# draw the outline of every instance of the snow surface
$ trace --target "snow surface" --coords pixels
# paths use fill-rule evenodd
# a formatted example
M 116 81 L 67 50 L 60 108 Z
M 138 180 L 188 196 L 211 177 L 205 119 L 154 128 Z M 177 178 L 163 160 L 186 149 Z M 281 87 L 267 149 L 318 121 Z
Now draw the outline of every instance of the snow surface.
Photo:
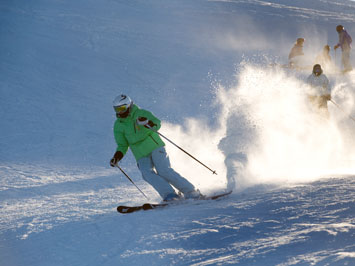
M 333 46 L 338 42 L 335 26 L 342 23 L 354 39 L 355 33 L 355 2 L 345 0 L 296 0 L 209 0 L 144 0 L 138 1 L 94 0 L 15 0 L 0 2 L 0 131 L 0 266 L 119 265 L 355 265 L 355 137 L 355 124 L 348 116 L 355 117 L 355 72 L 340 76 L 333 70 L 325 73 L 331 81 L 333 99 L 341 108 L 329 103 L 330 119 L 326 120 L 313 114 L 305 98 L 307 70 L 298 72 L 277 67 L 286 63 L 289 51 L 297 37 L 306 37 L 305 50 L 310 65 L 326 43 Z M 151 111 L 163 121 L 162 133 L 190 152 L 219 174 L 214 175 L 171 145 L 167 145 L 173 166 L 207 195 L 232 187 L 235 192 L 229 198 L 211 202 L 195 202 L 153 211 L 121 215 L 114 210 L 118 204 L 136 205 L 144 203 L 145 199 L 118 170 L 109 167 L 108 162 L 115 149 L 112 128 L 115 119 L 111 104 L 114 97 L 123 92 L 129 94 L 136 104 Z M 128 153 L 121 165 L 153 202 L 160 202 L 158 194 L 142 180 L 132 154 Z M 340 66 L 340 51 L 332 52 L 336 67 Z

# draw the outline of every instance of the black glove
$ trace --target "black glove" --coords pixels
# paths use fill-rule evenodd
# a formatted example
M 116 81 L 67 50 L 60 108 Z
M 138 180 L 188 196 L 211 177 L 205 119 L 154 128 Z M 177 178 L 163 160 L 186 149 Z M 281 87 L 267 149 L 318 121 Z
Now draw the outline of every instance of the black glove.
M 113 157 L 110 161 L 110 165 L 111 167 L 115 167 L 118 162 L 123 158 L 123 153 L 120 151 L 116 151 L 116 152 Z
M 138 125 L 142 125 L 147 128 L 151 128 L 157 125 L 155 124 L 151 121 L 144 117 L 138 117 L 136 121 Z

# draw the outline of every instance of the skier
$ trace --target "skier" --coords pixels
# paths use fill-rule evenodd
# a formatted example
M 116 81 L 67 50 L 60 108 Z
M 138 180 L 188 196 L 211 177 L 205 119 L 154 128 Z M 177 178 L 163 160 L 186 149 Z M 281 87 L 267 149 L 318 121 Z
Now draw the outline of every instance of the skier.
M 352 39 L 350 35 L 347 32 L 342 25 L 338 25 L 336 28 L 336 32 L 337 31 L 339 36 L 339 40 L 338 44 L 334 46 L 334 50 L 335 50 L 340 47 L 341 47 L 342 53 L 342 58 L 343 72 L 347 72 L 352 70 L 352 67 L 350 61 L 350 55 Z
M 325 66 L 329 66 L 331 64 L 330 47 L 329 45 L 325 45 L 323 48 L 322 52 L 316 57 L 315 61 L 317 61 L 314 63 L 322 65 L 323 67 Z
M 305 39 L 303 38 L 298 38 L 295 43 L 290 52 L 288 57 L 289 61 L 289 66 L 292 67 L 296 67 L 301 65 L 301 62 L 303 59 L 304 54 L 303 49 L 303 45 L 305 41 Z
M 203 197 L 197 189 L 188 180 L 181 176 L 171 168 L 169 158 L 165 149 L 165 144 L 161 139 L 159 135 L 156 131 L 160 129 L 161 125 L 161 121 L 150 112 L 146 110 L 142 109 L 135 105 L 129 97 L 125 95 L 121 95 L 116 97 L 113 103 L 113 107 L 116 113 L 117 118 L 114 124 L 114 135 L 117 146 L 116 152 L 110 162 L 111 167 L 115 167 L 118 162 L 124 157 L 129 147 L 136 159 L 138 167 L 142 174 L 144 180 L 148 182 L 157 191 L 164 201 L 178 200 L 181 197 L 175 192 L 174 187 L 183 194 L 186 199 L 192 198 L 197 199 Z
M 329 81 L 327 77 L 323 74 L 323 71 L 320 64 L 315 64 L 313 68 L 312 74 L 307 78 L 307 84 L 310 85 L 310 90 L 308 94 L 308 98 L 312 104 L 318 112 L 326 117 L 329 117 L 329 113 L 328 109 L 327 102 L 331 100 L 331 94 L 330 90 Z

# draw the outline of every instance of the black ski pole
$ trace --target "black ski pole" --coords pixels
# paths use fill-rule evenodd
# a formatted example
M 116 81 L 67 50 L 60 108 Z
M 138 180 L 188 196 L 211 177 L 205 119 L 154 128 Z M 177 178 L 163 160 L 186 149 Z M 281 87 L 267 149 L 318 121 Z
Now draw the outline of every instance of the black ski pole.
M 182 148 L 180 147 L 168 138 L 164 136 L 164 135 L 150 127 L 149 127 L 151 130 L 155 132 L 168 141 L 176 147 L 195 160 L 206 168 L 212 172 L 212 173 L 217 175 L 217 174 L 216 170 L 213 170 L 200 161 L 189 153 Z
M 142 193 L 147 200 L 149 200 L 149 198 L 145 195 L 141 189 L 139 189 L 139 188 L 133 181 L 125 172 L 118 164 L 115 164 L 116 167 L 120 169 L 120 170 L 127 178 L 138 190 Z
M 332 100 L 330 100 L 335 106 L 343 112 L 348 115 L 349 118 L 355 122 L 355 118 L 354 118 L 350 115 L 347 114 L 337 103 Z

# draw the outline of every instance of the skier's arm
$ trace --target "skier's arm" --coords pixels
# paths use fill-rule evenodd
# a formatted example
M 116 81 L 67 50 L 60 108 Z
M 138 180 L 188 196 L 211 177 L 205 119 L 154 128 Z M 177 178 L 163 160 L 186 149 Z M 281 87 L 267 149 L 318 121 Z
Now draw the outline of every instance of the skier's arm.
M 339 42 L 335 45 L 334 49 L 338 49 L 337 48 L 342 46 L 344 42 L 344 34 L 342 31 L 339 35 Z
M 324 75 L 324 79 L 323 84 L 324 89 L 328 92 L 329 95 L 330 93 L 330 87 L 328 78 Z
M 116 152 L 121 152 L 123 156 L 122 157 L 125 155 L 128 149 L 129 145 L 127 140 L 122 131 L 119 130 L 117 122 L 114 127 L 114 135 L 116 143 L 117 143 L 117 147 Z
M 309 75 L 306 81 L 306 83 L 310 86 L 312 86 L 312 82 L 313 76 L 311 73 L 310 77 Z
M 161 126 L 161 121 L 150 112 L 146 110 L 141 109 L 139 113 L 139 115 L 137 119 L 138 121 L 141 120 L 142 122 L 141 126 L 142 125 L 145 117 L 148 121 L 146 123 L 155 130 L 159 130 Z
M 110 161 L 110 165 L 113 167 L 115 167 L 118 162 L 123 158 L 128 149 L 128 143 L 122 132 L 121 132 L 114 130 L 114 134 L 117 145 L 117 148 L 115 153 Z
M 288 59 L 293 59 L 291 58 L 295 57 L 295 47 L 294 45 L 291 49 L 290 53 L 289 54 Z
M 324 78 L 323 86 L 326 91 L 327 92 L 323 95 L 321 96 L 325 98 L 325 100 L 330 101 L 331 99 L 331 92 L 328 78 L 325 75 Z

